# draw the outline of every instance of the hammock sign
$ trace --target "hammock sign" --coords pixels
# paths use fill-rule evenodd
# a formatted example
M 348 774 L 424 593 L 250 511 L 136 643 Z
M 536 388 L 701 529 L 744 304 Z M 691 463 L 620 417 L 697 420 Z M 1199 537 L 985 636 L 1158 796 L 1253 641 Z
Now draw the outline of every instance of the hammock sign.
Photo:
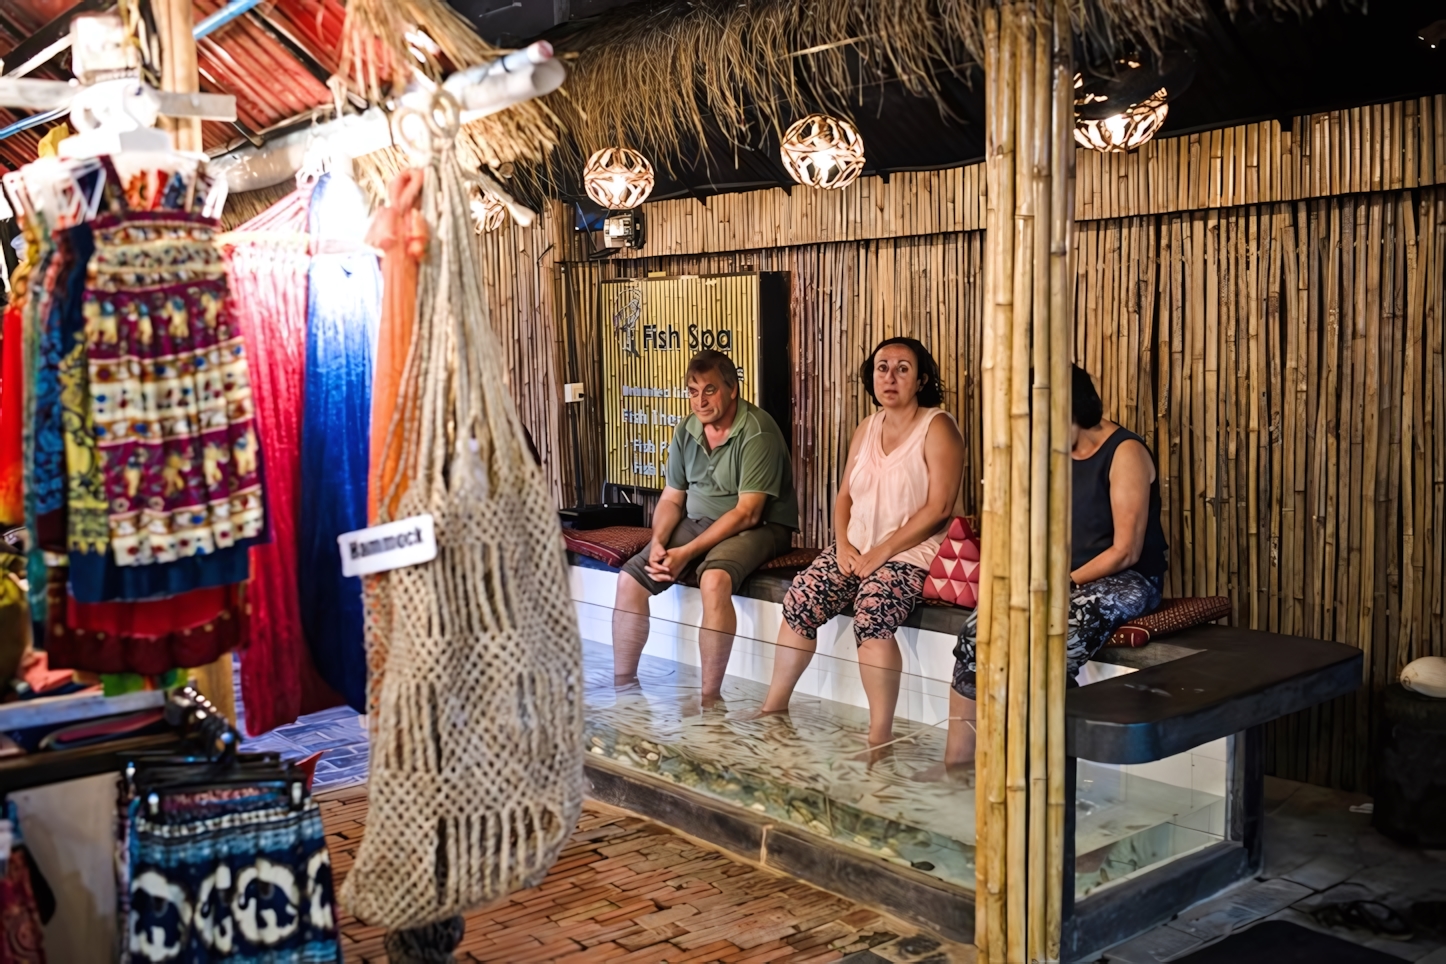
M 433 515 L 423 514 L 372 527 L 343 534 L 338 539 L 344 576 L 351 577 L 387 571 L 431 561 L 437 554 Z

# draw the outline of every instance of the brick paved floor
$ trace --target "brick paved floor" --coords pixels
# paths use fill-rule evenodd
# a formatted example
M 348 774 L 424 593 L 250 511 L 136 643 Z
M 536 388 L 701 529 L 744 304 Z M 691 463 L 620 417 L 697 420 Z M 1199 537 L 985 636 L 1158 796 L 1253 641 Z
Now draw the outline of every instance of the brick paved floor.
M 950 948 L 880 914 L 790 879 L 770 874 L 688 840 L 642 818 L 589 802 L 573 837 L 542 886 L 512 895 L 505 904 L 467 916 L 466 934 L 458 950 L 458 960 L 515 964 L 607 961 L 616 964 L 667 962 L 728 962 L 732 964 L 847 961 L 853 964 L 894 961 L 940 964 L 973 961 L 972 949 Z M 367 806 L 364 786 L 319 794 L 338 886 L 349 871 L 365 829 Z M 345 958 L 351 964 L 384 961 L 383 931 L 343 914 L 341 921 Z

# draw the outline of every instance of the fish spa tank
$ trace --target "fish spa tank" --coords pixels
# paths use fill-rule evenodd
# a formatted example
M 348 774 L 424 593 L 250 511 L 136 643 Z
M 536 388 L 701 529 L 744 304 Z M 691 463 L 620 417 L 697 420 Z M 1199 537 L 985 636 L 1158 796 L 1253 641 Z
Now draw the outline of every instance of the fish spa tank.
M 838 617 L 820 630 L 818 651 L 797 687 L 787 715 L 761 714 L 773 666 L 781 609 L 776 603 L 736 596 L 739 624 L 718 699 L 703 700 L 699 629 L 701 601 L 698 591 L 678 586 L 657 597 L 635 678 L 619 677 L 614 660 L 613 572 L 573 567 L 573 592 L 584 650 L 587 763 L 594 796 L 638 812 L 825 888 L 887 908 L 957 940 L 972 940 L 975 869 L 975 798 L 973 766 L 945 767 L 953 636 L 908 625 L 898 633 L 904 660 L 892 742 L 869 746 L 867 705 L 849 619 Z M 1235 738 L 1215 738 L 1161 758 L 1131 764 L 1074 760 L 1073 902 L 1084 902 L 1228 840 Z M 1079 682 L 1117 685 L 1144 667 L 1100 662 L 1088 665 Z M 625 616 L 634 642 L 643 617 Z

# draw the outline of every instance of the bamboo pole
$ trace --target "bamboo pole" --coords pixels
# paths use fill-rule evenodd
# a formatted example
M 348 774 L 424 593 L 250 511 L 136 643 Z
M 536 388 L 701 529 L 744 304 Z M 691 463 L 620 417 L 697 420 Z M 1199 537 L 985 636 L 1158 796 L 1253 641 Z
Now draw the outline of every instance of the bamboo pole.
M 983 374 L 984 472 L 981 599 L 979 610 L 979 742 L 977 791 L 977 942 L 983 961 L 1008 962 L 1058 959 L 1063 913 L 1065 808 L 1063 763 L 1064 639 L 1067 619 L 1068 405 L 1071 270 L 1072 76 L 1068 61 L 1067 16 L 1049 3 L 1005 3 L 986 18 L 987 226 Z
M 1001 36 L 1001 12 L 991 7 L 984 17 L 985 47 L 987 212 L 985 242 L 985 307 L 981 364 L 984 445 L 980 598 L 976 613 L 978 720 L 976 795 L 976 943 L 983 963 L 1005 961 L 1004 864 L 1004 707 L 1007 685 L 995 643 L 995 600 L 1007 598 L 1008 534 L 1003 522 L 1008 509 L 1008 489 L 1002 482 L 1008 454 L 1008 432 L 1001 432 L 999 399 L 1008 389 L 1008 369 L 999 345 L 1008 332 L 1008 305 L 999 303 L 1011 293 L 1001 281 L 1012 278 L 1011 246 L 1004 243 L 1008 227 L 1012 227 L 1012 164 L 1007 163 L 1011 126 L 1006 112 L 1008 62 Z
M 1053 10 L 1052 53 L 1050 246 L 1049 251 L 1050 295 L 1049 339 L 1050 429 L 1049 527 L 1047 660 L 1045 668 L 1048 752 L 1046 845 L 1049 887 L 1046 897 L 1046 961 L 1060 961 L 1063 924 L 1063 888 L 1074 889 L 1073 868 L 1064 865 L 1066 809 L 1074 804 L 1066 797 L 1065 704 L 1066 641 L 1069 601 L 1071 477 L 1069 446 L 1070 402 L 1070 331 L 1074 322 L 1069 254 L 1072 248 L 1075 177 L 1073 70 L 1071 61 L 1072 41 L 1067 11 L 1058 3 Z
M 1029 487 L 1028 674 L 1026 685 L 1028 704 L 1028 871 L 1027 948 L 1031 958 L 1047 957 L 1047 925 L 1048 858 L 1047 817 L 1049 757 L 1048 752 L 1047 698 L 1041 699 L 1041 684 L 1047 684 L 1048 580 L 1049 497 L 1050 465 L 1050 358 L 1053 347 L 1048 329 L 1040 336 L 1040 320 L 1049 318 L 1052 190 L 1051 145 L 1052 23 L 1041 18 L 1034 23 L 1029 98 L 1021 91 L 1021 115 L 1028 116 L 1032 130 L 1028 188 L 1031 195 L 1033 316 L 1031 358 L 1030 408 L 1026 414 L 1030 435 Z

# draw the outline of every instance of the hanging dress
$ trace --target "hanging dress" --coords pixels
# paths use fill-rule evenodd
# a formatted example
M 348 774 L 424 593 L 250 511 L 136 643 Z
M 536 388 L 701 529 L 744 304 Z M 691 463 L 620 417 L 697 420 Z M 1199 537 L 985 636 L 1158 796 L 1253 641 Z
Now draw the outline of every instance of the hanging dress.
M 68 418 L 72 511 L 82 515 L 70 530 L 70 591 L 79 602 L 140 601 L 243 582 L 248 578 L 248 549 L 266 537 L 260 444 L 256 434 L 245 343 L 234 324 L 214 220 L 182 210 L 130 210 L 114 169 L 107 167 L 109 211 L 89 225 L 95 246 L 78 306 L 85 342 L 88 413 L 71 406 Z M 176 176 L 166 196 L 185 195 Z M 98 520 L 96 500 L 104 501 L 104 523 Z
M 367 676 L 361 579 L 342 576 L 338 536 L 367 526 L 367 487 L 371 409 L 372 358 L 377 335 L 381 300 L 380 272 L 375 252 L 356 243 L 366 232 L 367 202 L 352 180 L 327 173 L 318 182 L 311 200 L 311 231 L 314 247 L 308 281 L 307 351 L 302 430 L 301 498 L 299 533 L 299 583 L 304 631 L 318 671 L 352 708 L 365 713 Z

